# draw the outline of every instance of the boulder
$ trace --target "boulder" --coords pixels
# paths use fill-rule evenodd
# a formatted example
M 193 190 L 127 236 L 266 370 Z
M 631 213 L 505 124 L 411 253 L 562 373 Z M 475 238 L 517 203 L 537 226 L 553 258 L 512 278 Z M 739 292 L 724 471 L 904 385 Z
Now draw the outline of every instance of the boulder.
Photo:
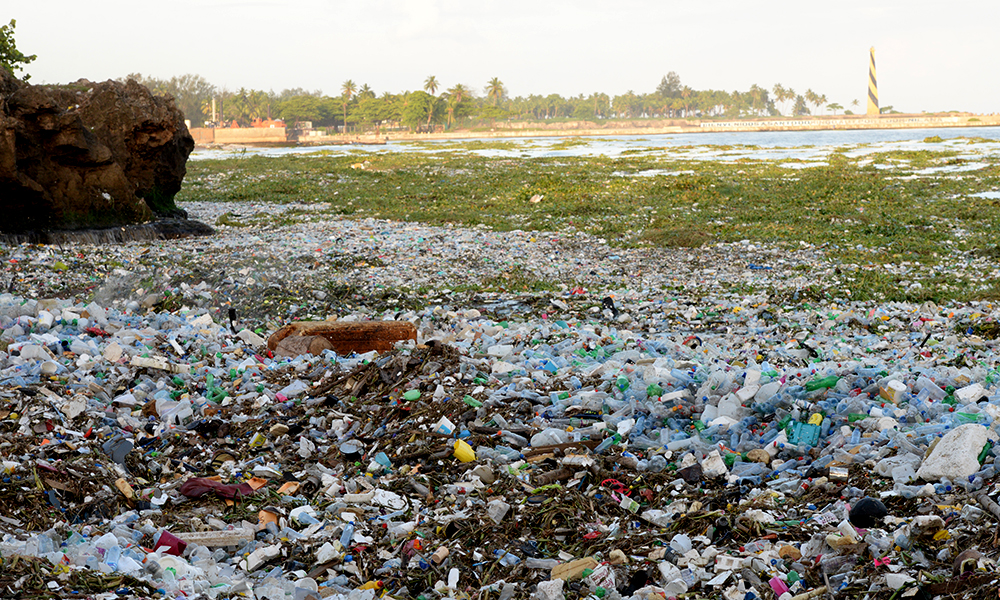
M 44 230 L 72 230 L 114 227 L 147 222 L 158 216 L 187 217 L 174 203 L 174 195 L 179 191 L 186 171 L 186 160 L 195 145 L 172 98 L 152 95 L 149 90 L 133 81 L 94 83 L 84 80 L 64 86 L 34 86 L 21 82 L 0 68 L 0 205 L 11 218 L 0 223 L 0 232 L 17 233 Z
M 941 438 L 930 453 L 923 461 L 917 473 L 917 477 L 929 482 L 937 481 L 945 477 L 954 482 L 974 474 L 981 468 L 978 456 L 989 440 L 994 437 L 986 426 L 975 424 L 966 424 L 953 429 Z

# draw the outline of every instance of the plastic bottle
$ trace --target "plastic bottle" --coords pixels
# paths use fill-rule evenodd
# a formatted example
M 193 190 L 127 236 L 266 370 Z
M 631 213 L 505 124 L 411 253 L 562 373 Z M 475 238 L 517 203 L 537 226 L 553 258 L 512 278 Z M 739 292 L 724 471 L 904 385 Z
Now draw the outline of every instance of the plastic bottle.
M 651 472 L 660 472 L 664 470 L 667 466 L 667 462 L 664 456 L 659 454 L 651 456 L 648 460 L 646 469 Z
M 355 530 L 355 526 L 353 522 L 347 522 L 344 528 L 340 538 L 340 543 L 345 549 L 349 546 L 353 538 Z
M 515 597 L 517 591 L 517 587 L 515 583 L 510 583 L 504 582 L 499 598 L 502 600 L 510 600 Z
M 894 490 L 905 498 L 909 499 L 929 495 L 926 488 L 930 487 L 930 494 L 934 493 L 935 488 L 929 484 L 924 486 L 908 485 L 897 482 L 893 488 Z
M 667 450 L 675 451 L 682 450 L 687 448 L 694 443 L 695 439 L 689 437 L 683 439 L 669 441 L 666 445 Z
M 562 562 L 557 559 L 527 558 L 524 563 L 525 567 L 532 569 L 551 569 Z
M 617 432 L 612 436 L 604 439 L 595 449 L 595 453 L 602 453 L 612 446 L 617 444 L 621 441 L 621 437 Z
M 825 377 L 807 382 L 804 387 L 807 392 L 815 391 L 821 389 L 835 387 L 840 378 L 835 375 L 830 375 Z
M 630 440 L 634 440 L 641 436 L 645 430 L 647 420 L 646 419 L 645 415 L 640 415 L 628 435 Z
M 505 550 L 497 549 L 494 554 L 501 564 L 508 567 L 514 566 L 520 562 L 520 558 L 513 554 Z
M 971 476 L 966 480 L 961 480 L 959 483 L 960 487 L 964 488 L 967 492 L 971 492 L 982 488 L 984 481 L 982 477 L 976 476 Z
M 509 431 L 502 431 L 501 433 L 504 440 L 513 446 L 520 448 L 526 447 L 529 445 L 529 441 L 524 437 Z
M 104 561 L 113 571 L 117 571 L 119 567 L 119 563 L 121 556 L 121 548 L 116 543 L 105 551 Z

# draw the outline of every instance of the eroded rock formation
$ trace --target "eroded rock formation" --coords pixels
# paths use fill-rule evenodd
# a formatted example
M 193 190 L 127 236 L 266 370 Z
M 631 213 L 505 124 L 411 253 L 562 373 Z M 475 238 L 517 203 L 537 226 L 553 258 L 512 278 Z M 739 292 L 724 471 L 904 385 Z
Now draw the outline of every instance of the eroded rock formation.
M 0 209 L 6 217 L 0 220 L 0 232 L 17 233 L 31 231 L 89 229 L 143 223 L 157 216 L 179 218 L 187 216 L 173 203 L 186 171 L 185 163 L 195 144 L 172 98 L 152 95 L 148 89 L 130 80 L 127 84 L 111 81 L 95 84 L 86 80 L 63 86 L 32 86 L 19 81 L 0 67 Z

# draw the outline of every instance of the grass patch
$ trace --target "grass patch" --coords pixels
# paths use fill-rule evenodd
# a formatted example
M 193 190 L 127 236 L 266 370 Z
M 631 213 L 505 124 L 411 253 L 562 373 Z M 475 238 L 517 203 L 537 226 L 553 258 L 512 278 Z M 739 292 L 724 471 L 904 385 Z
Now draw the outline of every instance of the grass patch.
M 483 226 L 498 231 L 518 230 L 584 232 L 606 240 L 609 246 L 695 248 L 744 240 L 787 247 L 814 246 L 847 275 L 834 285 L 822 284 L 814 293 L 834 297 L 933 300 L 986 297 L 994 293 L 985 283 L 941 274 L 951 265 L 982 261 L 981 269 L 996 268 L 1000 251 L 995 233 L 1000 225 L 1000 201 L 975 197 L 978 193 L 1000 189 L 1000 160 L 987 153 L 962 154 L 953 143 L 944 148 L 867 153 L 857 157 L 835 152 L 826 165 L 792 171 L 779 165 L 787 159 L 742 159 L 736 162 L 690 159 L 668 147 L 617 156 L 527 158 L 478 156 L 476 150 L 524 148 L 523 144 L 504 140 L 427 144 L 417 152 L 380 152 L 356 155 L 313 154 L 192 161 L 177 201 L 320 204 L 313 210 L 292 207 L 275 217 L 243 217 L 231 211 L 221 216 L 216 224 L 237 227 L 252 225 L 287 226 L 309 219 L 378 218 L 442 225 Z M 535 279 L 528 268 L 511 269 L 487 281 L 466 283 L 473 289 L 542 291 L 556 284 Z M 939 171 L 927 176 L 921 169 L 974 162 L 987 165 L 973 172 Z M 670 177 L 619 177 L 620 172 L 637 173 L 652 170 L 678 173 Z M 564 139 L 555 145 L 564 148 L 591 142 L 584 139 Z

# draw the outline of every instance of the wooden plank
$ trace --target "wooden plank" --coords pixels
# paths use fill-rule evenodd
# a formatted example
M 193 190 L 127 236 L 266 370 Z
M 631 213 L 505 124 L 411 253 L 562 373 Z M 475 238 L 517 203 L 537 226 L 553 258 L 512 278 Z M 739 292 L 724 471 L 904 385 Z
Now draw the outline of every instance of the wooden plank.
M 328 340 L 338 354 L 348 354 L 352 352 L 362 353 L 374 350 L 384 352 L 391 350 L 397 341 L 412 339 L 417 340 L 417 328 L 409 321 L 372 321 L 352 322 L 330 321 L 302 321 L 288 324 L 275 332 L 268 338 L 268 349 L 274 351 L 282 340 L 291 336 L 320 336 Z

